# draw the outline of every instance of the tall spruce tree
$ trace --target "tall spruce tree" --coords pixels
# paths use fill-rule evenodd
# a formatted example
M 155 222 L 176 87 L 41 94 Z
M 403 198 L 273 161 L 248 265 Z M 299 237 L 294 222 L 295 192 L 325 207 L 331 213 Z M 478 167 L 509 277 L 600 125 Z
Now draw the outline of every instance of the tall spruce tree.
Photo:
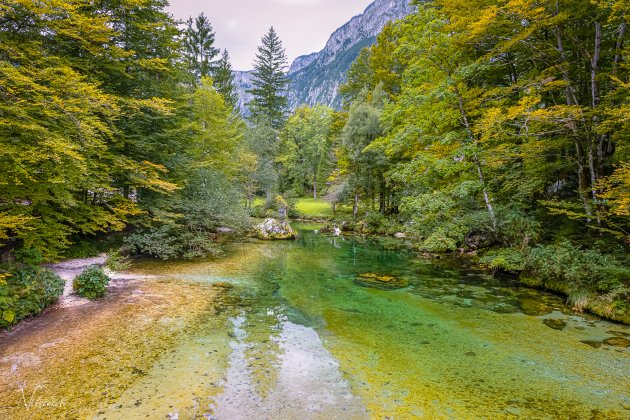
M 217 63 L 214 61 L 220 50 L 214 47 L 215 35 L 212 25 L 207 17 L 202 13 L 194 19 L 191 17 L 187 20 L 183 43 L 184 45 L 184 56 L 190 72 L 194 75 L 195 81 L 199 81 L 202 77 L 206 77 L 211 75 Z
M 224 50 L 220 59 L 217 64 L 214 74 L 214 84 L 216 89 L 223 97 L 226 103 L 234 109 L 236 109 L 238 102 L 238 95 L 234 83 L 234 77 L 228 51 Z
M 287 102 L 286 93 L 289 81 L 285 73 L 288 62 L 282 43 L 272 26 L 269 31 L 262 39 L 262 45 L 258 47 L 258 52 L 254 63 L 253 82 L 254 88 L 249 91 L 254 97 L 248 105 L 251 112 L 253 121 L 263 121 L 278 130 L 284 124 Z

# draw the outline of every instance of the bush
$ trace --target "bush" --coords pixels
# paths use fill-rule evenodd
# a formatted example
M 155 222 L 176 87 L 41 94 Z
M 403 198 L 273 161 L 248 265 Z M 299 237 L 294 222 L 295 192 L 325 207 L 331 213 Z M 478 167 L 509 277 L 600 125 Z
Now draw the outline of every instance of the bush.
M 394 219 L 383 215 L 377 212 L 371 212 L 366 215 L 365 219 L 366 229 L 366 233 L 374 233 L 391 235 L 395 233 L 400 232 L 404 227 Z
M 50 270 L 37 267 L 25 266 L 0 274 L 0 327 L 4 328 L 13 325 L 21 320 L 39 313 L 48 306 L 56 302 L 63 292 L 66 282 Z
M 501 241 L 506 245 L 512 247 L 517 247 L 523 249 L 527 248 L 532 243 L 538 241 L 541 237 L 541 224 L 534 218 L 517 209 L 505 210 L 499 212 L 499 230 L 498 235 Z
M 423 251 L 440 253 L 457 250 L 457 244 L 455 240 L 448 236 L 446 231 L 442 228 L 438 228 L 422 243 L 421 248 Z
M 40 251 L 35 249 L 27 248 L 23 248 L 14 250 L 15 261 L 29 266 L 33 266 L 41 264 L 43 261 L 43 257 Z
M 525 271 L 530 275 L 536 276 L 546 283 L 550 282 L 556 284 L 556 288 L 570 296 L 575 296 L 576 300 L 584 300 L 585 293 L 606 293 L 622 287 L 630 276 L 630 270 L 616 262 L 612 257 L 602 254 L 596 250 L 586 250 L 576 246 L 567 240 L 555 245 L 541 246 L 531 249 L 525 261 Z
M 108 269 L 115 272 L 118 271 L 122 271 L 129 268 L 130 264 L 129 260 L 121 254 L 120 250 L 114 250 L 107 253 L 106 260 L 104 265 Z
M 218 255 L 221 251 L 220 246 L 215 242 L 210 232 L 201 229 L 197 230 L 189 230 L 185 228 L 178 228 L 167 225 L 164 225 L 144 233 L 130 235 L 125 241 L 126 243 L 134 253 L 164 260 L 169 260 L 181 258 L 195 258 L 210 255 Z
M 79 275 L 74 279 L 73 288 L 78 295 L 92 300 L 103 297 L 106 292 L 106 285 L 110 282 L 110 278 L 105 274 L 100 266 L 96 265 L 92 265 L 87 268 Z
M 127 237 L 125 241 L 133 252 L 166 260 L 180 258 L 192 258 L 220 254 L 220 246 L 217 242 L 217 229 L 230 228 L 237 232 L 245 230 L 248 223 L 241 195 L 237 189 L 224 174 L 207 169 L 199 169 L 191 175 L 186 186 L 170 199 L 170 208 L 163 218 L 156 219 L 153 226 Z
M 524 269 L 525 259 L 525 253 L 516 249 L 507 248 L 507 249 L 492 250 L 487 253 L 480 259 L 480 263 L 496 271 L 515 272 L 520 272 Z

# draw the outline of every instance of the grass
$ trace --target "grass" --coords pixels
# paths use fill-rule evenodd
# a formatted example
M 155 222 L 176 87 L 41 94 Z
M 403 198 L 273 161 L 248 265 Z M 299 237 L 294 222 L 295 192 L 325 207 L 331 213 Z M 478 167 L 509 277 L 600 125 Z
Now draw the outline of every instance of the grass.
M 317 218 L 328 219 L 342 217 L 348 213 L 352 213 L 350 209 L 343 206 L 337 206 L 337 215 L 333 213 L 331 204 L 323 199 L 305 198 L 300 198 L 296 205 L 297 212 L 308 218 Z
M 352 215 L 352 206 L 344 206 L 338 205 L 336 214 L 333 213 L 331 204 L 325 200 L 320 198 L 316 199 L 309 197 L 298 198 L 295 208 L 301 218 L 308 219 L 324 219 L 328 220 L 333 219 L 345 219 Z M 264 206 L 265 202 L 265 198 L 261 197 L 256 197 L 252 203 L 252 207 L 260 206 Z

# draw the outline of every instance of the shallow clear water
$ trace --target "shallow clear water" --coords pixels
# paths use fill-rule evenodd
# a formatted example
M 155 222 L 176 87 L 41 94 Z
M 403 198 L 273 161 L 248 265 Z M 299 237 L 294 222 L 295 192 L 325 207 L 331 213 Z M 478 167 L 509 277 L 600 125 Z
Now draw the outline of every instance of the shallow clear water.
M 557 297 L 506 283 L 481 274 L 463 271 L 416 258 L 401 241 L 334 238 L 304 230 L 296 242 L 249 242 L 230 245 L 226 255 L 220 259 L 175 263 L 143 263 L 136 270 L 186 281 L 225 283 L 226 296 L 222 308 L 199 336 L 175 349 L 103 414 L 103 418 L 169 417 L 246 418 L 524 418 L 630 418 L 630 349 L 597 344 L 608 337 L 630 335 L 630 328 L 573 313 Z M 369 281 L 371 275 L 394 277 L 386 282 Z

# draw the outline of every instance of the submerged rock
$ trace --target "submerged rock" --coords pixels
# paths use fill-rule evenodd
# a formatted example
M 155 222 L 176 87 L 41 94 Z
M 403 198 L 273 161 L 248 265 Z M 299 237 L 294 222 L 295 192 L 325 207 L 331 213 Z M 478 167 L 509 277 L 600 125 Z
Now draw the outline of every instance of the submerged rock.
M 617 347 L 630 347 L 630 340 L 625 338 L 619 337 L 614 337 L 603 340 L 603 343 L 610 346 Z
M 568 325 L 563 320 L 559 319 L 545 319 L 543 322 L 545 325 L 553 329 L 558 330 L 562 330 Z
M 384 290 L 390 290 L 403 288 L 409 285 L 408 281 L 405 279 L 399 278 L 389 275 L 379 275 L 372 273 L 364 273 L 357 275 L 355 282 L 358 284 L 365 287 L 371 287 Z
M 591 346 L 593 348 L 597 349 L 601 347 L 603 342 L 590 340 L 584 340 L 586 341 L 581 341 L 581 343 Z
M 527 315 L 532 316 L 540 316 L 549 314 L 554 311 L 544 302 L 540 300 L 532 298 L 526 297 L 528 298 L 521 298 L 519 301 L 519 305 L 522 312 Z
M 254 227 L 255 234 L 259 239 L 271 240 L 294 239 L 297 237 L 297 233 L 292 229 L 288 222 L 270 218 L 268 218 L 261 224 Z
M 610 331 L 606 331 L 606 333 L 617 337 L 629 337 L 630 335 L 630 333 L 620 331 L 612 330 L 608 330 Z

